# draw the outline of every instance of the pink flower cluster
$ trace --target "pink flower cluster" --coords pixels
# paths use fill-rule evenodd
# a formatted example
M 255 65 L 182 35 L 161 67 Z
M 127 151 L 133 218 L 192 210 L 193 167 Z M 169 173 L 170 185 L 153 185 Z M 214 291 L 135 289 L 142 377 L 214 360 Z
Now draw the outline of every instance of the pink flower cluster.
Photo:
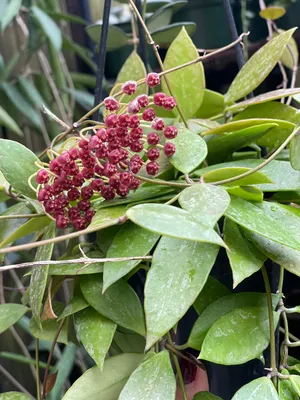
M 152 176 L 157 175 L 160 167 L 157 161 L 162 150 L 167 157 L 171 157 L 176 151 L 175 145 L 171 142 L 160 143 L 163 136 L 167 139 L 174 139 L 178 132 L 175 126 L 166 126 L 163 119 L 157 117 L 155 111 L 151 106 L 152 104 L 170 111 L 177 105 L 174 98 L 163 93 L 156 93 L 153 97 L 149 97 L 145 94 L 138 96 L 126 106 L 112 96 L 105 98 L 104 103 L 106 111 L 105 123 L 102 129 L 97 130 L 95 135 L 79 138 L 76 146 L 64 152 L 50 161 L 49 168 L 39 170 L 36 177 L 38 185 L 38 200 L 42 202 L 45 212 L 55 218 L 57 227 L 61 229 L 65 228 L 71 223 L 75 229 L 80 230 L 86 228 L 90 223 L 95 212 L 92 208 L 91 199 L 94 195 L 100 195 L 106 200 L 110 200 L 117 196 L 126 197 L 130 191 L 137 189 L 141 182 L 136 176 L 144 164 L 148 174 Z M 137 83 L 131 80 L 122 84 L 122 93 L 129 95 L 135 94 Z M 154 72 L 147 75 L 146 82 L 150 88 L 156 86 L 160 83 L 159 75 Z M 152 133 L 144 134 L 143 124 L 151 122 Z

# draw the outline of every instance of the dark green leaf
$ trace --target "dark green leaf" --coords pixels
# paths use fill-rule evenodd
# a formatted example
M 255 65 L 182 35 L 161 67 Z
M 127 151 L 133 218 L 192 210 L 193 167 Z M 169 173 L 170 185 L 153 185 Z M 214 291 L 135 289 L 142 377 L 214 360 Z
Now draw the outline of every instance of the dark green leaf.
M 202 119 L 210 118 L 216 115 L 223 113 L 224 107 L 224 97 L 222 94 L 206 89 L 204 90 L 204 95 L 202 103 L 195 115 L 198 118 L 204 118 Z
M 47 10 L 47 14 L 55 20 L 58 21 L 64 20 L 62 21 L 67 21 L 84 25 L 87 25 L 87 21 L 77 15 L 70 14 L 66 13 L 62 13 L 53 11 Z
M 199 221 L 211 226 L 214 226 L 224 213 L 229 205 L 230 201 L 230 197 L 224 188 L 207 184 L 201 184 L 197 185 L 192 185 L 191 187 L 187 188 L 181 192 L 178 200 L 182 208 L 188 211 L 196 217 Z
M 82 310 L 86 309 L 89 305 L 85 300 L 83 296 L 81 295 L 74 295 L 71 299 L 69 303 L 65 308 L 60 316 L 59 315 L 58 321 L 66 317 L 74 314 Z
M 98 367 L 102 370 L 105 358 L 111 344 L 116 328 L 116 324 L 100 314 L 91 307 L 90 307 L 75 314 L 75 325 L 78 336 L 89 355 L 96 363 Z
M 90 74 L 83 73 L 79 72 L 71 72 L 70 74 L 73 82 L 74 82 L 75 86 L 77 84 L 81 84 L 90 88 L 95 88 L 96 84 L 96 78 L 94 75 Z
M 103 371 L 102 371 L 96 366 L 86 371 L 71 387 L 64 396 L 62 400 L 86 400 L 88 393 L 89 399 L 106 400 L 116 400 L 129 377 L 138 366 L 144 355 L 142 354 L 121 354 L 116 356 L 112 357 L 105 361 Z
M 275 37 L 257 51 L 243 67 L 234 80 L 225 96 L 225 102 L 229 104 L 245 96 L 258 87 L 270 73 L 280 58 L 285 48 L 296 29 L 295 27 Z
M 101 224 L 108 221 L 116 219 L 122 216 L 126 213 L 127 207 L 123 205 L 119 205 L 121 206 L 112 207 L 105 209 L 99 209 L 94 216 L 90 225 L 88 226 L 91 228 L 96 227 Z
M 127 217 L 138 225 L 157 233 L 175 238 L 184 239 L 195 241 L 213 243 L 224 247 L 224 243 L 214 230 L 205 224 L 200 223 L 191 213 L 173 206 L 160 204 L 144 204 L 135 206 L 126 212 Z
M 4 9 L 3 11 L 2 9 L 3 15 L 2 12 L 0 18 L 1 28 L 2 33 L 10 23 L 15 17 L 19 11 L 22 4 L 22 0 L 10 0 Z
M 249 168 L 237 167 L 229 167 L 225 168 L 221 168 L 211 171 L 207 172 L 202 175 L 204 182 L 216 182 L 231 178 L 236 177 L 249 171 Z M 227 186 L 242 186 L 255 184 L 266 183 L 273 183 L 266 175 L 259 171 L 257 171 L 249 175 L 239 179 L 237 179 L 231 182 L 223 183 Z
M 148 30 L 151 32 L 162 28 L 169 25 L 171 21 L 172 17 L 172 13 L 171 4 L 169 3 L 164 6 L 160 8 L 154 13 L 152 14 L 146 22 Z
M 5 303 L 7 304 L 1 304 L 0 307 L 0 333 L 2 333 L 7 330 L 10 326 L 14 325 L 29 309 L 23 305 L 19 304 Z
M 295 170 L 300 171 L 300 136 L 298 135 L 297 135 L 291 140 L 290 145 L 290 161 L 292 166 Z
M 143 353 L 145 348 L 145 339 L 141 336 L 129 331 L 127 332 L 123 332 L 115 331 L 114 341 L 121 350 L 122 352 L 127 353 Z
M 4 241 L 6 237 L 10 236 L 12 233 L 16 231 L 19 227 L 23 225 L 26 220 L 25 218 L 23 219 L 5 219 L 1 221 L 0 234 L 0 243 Z M 1 216 L 12 215 L 25 214 L 29 214 L 30 212 L 29 208 L 23 203 L 22 202 L 14 205 L 8 208 L 5 212 L 1 214 Z
M 278 395 L 273 384 L 271 380 L 266 377 L 262 377 L 252 381 L 241 388 L 237 392 L 231 400 L 248 400 L 252 399 L 259 400 L 278 400 Z
M 156 11 L 159 8 L 169 3 L 169 0 L 148 0 L 147 2 L 146 9 L 147 13 L 152 13 Z M 126 0 L 125 1 L 126 3 Z
M 168 352 L 166 350 L 152 356 L 151 358 L 144 362 L 133 372 L 122 391 L 119 397 L 119 400 L 165 400 L 174 400 L 176 389 L 176 381 L 171 364 Z
M 103 293 L 103 285 L 101 276 L 97 275 L 89 275 L 81 276 L 80 281 L 81 290 L 87 302 L 101 314 L 123 327 L 131 330 L 144 336 L 145 332 L 143 309 L 139 300 L 136 294 L 129 284 L 121 280 L 115 283 L 111 286 Z
M 60 30 L 56 23 L 53 20 L 49 15 L 39 8 L 35 6 L 32 6 L 31 9 L 32 12 L 39 24 L 41 29 L 45 34 L 53 45 L 57 51 L 61 50 L 62 44 L 62 35 Z
M 92 71 L 96 72 L 97 68 L 96 64 L 95 63 L 92 58 L 92 53 L 88 48 L 84 47 L 73 41 L 72 40 L 71 38 L 64 34 L 63 39 L 63 50 L 68 50 L 73 52 L 87 64 L 92 70 Z
M 123 30 L 113 25 L 110 25 L 108 29 L 107 46 L 107 51 L 109 51 L 116 50 L 123 47 L 127 45 L 130 38 L 127 35 Z M 102 29 L 102 23 L 97 24 L 91 25 L 86 28 L 86 31 L 91 38 L 95 43 L 100 44 L 100 40 Z
M 192 117 L 200 107 L 204 96 L 205 80 L 204 71 L 202 63 L 198 63 L 168 74 L 167 79 L 177 103 L 186 119 Z M 189 36 L 184 28 L 180 32 L 169 48 L 164 61 L 164 65 L 165 69 L 170 69 L 178 66 L 190 61 L 194 60 L 199 56 L 196 48 Z M 168 93 L 168 87 L 165 80 L 162 78 L 162 87 L 164 92 Z
M 268 312 L 266 308 L 258 307 L 245 307 L 241 308 L 237 308 L 218 319 L 209 330 L 205 337 L 199 358 L 219 364 L 226 365 L 237 365 L 242 364 L 259 356 L 268 346 L 270 337 Z M 274 312 L 274 316 L 277 326 L 278 314 Z
M 262 253 L 250 242 L 246 239 L 237 224 L 230 220 L 226 219 L 224 227 L 224 240 L 228 247 L 227 253 L 232 271 L 233 279 L 233 288 L 234 288 L 245 279 L 250 276 L 261 268 L 267 257 Z
M 223 400 L 219 397 L 214 395 L 214 394 L 204 391 L 206 392 L 200 392 L 198 393 L 194 396 L 193 400 Z
M 214 245 L 163 237 L 160 241 L 154 253 L 151 267 L 148 273 L 145 288 L 145 307 L 147 331 L 147 341 L 146 348 L 148 349 L 156 342 L 178 322 L 194 302 L 201 291 L 206 281 L 218 253 L 218 247 Z
M 159 238 L 159 234 L 154 233 L 144 229 L 130 222 L 128 222 L 119 230 L 112 243 L 107 253 L 107 258 L 131 257 L 136 256 L 144 256 L 148 254 Z M 109 262 L 104 263 L 103 286 L 103 290 L 105 290 L 112 284 L 120 279 L 138 265 L 142 261 L 136 260 L 131 261 Z
M 5 109 L 0 106 L 0 125 L 5 127 L 12 131 L 20 136 L 23 136 L 23 133 L 18 125 L 12 117 L 7 113 Z
M 180 23 L 176 23 L 168 25 L 168 26 L 151 32 L 151 35 L 154 42 L 162 48 L 167 48 L 176 38 L 183 28 L 184 28 L 189 36 L 193 35 L 196 29 L 196 24 L 192 22 L 178 22 Z
M 243 199 L 254 202 L 262 202 L 263 200 L 263 193 L 258 187 L 252 186 L 233 186 L 235 187 L 230 187 L 226 188 L 227 192 L 231 195 L 242 198 Z

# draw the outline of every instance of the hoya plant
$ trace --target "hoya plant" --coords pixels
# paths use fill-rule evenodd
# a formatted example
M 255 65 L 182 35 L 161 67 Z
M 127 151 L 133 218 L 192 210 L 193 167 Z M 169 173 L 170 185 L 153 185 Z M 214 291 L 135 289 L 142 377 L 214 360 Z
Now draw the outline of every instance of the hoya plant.
M 0 139 L 1 201 L 5 202 L 0 231 L 1 278 L 0 333 L 10 329 L 20 345 L 20 339 L 13 325 L 24 330 L 34 338 L 35 360 L 21 342 L 23 356 L 2 351 L 1 357 L 28 364 L 32 368 L 36 383 L 35 399 L 66 400 L 96 399 L 101 400 L 192 400 L 218 399 L 205 383 L 201 389 L 190 392 L 185 385 L 180 364 L 185 361 L 204 371 L 206 361 L 227 366 L 242 365 L 255 358 L 264 363 L 264 352 L 269 347 L 270 363 L 264 364 L 265 375 L 241 387 L 232 400 L 292 400 L 300 397 L 300 361 L 289 356 L 289 348 L 300 346 L 300 342 L 289 330 L 289 315 L 299 311 L 299 307 L 286 308 L 283 287 L 285 270 L 300 277 L 300 213 L 297 205 L 300 201 L 300 117 L 297 109 L 285 103 L 300 94 L 300 88 L 284 88 L 246 99 L 264 80 L 289 49 L 294 29 L 278 33 L 253 55 L 236 76 L 225 95 L 206 89 L 202 61 L 241 43 L 244 35 L 224 48 L 200 57 L 184 27 L 172 42 L 162 63 L 150 33 L 144 25 L 147 36 L 159 59 L 161 72 L 146 72 L 137 53 L 130 57 L 120 72 L 117 82 L 107 98 L 55 137 L 50 146 L 38 156 L 18 142 Z M 210 275 L 219 253 L 226 253 L 232 273 L 232 284 L 228 287 Z M 185 344 L 178 341 L 177 327 L 192 306 L 198 315 Z M 0 394 L 0 399 L 32 399 L 32 395 L 1 365 L 0 371 L 19 391 Z M 262 274 L 265 290 L 237 293 L 235 289 L 254 273 Z M 279 286 L 272 293 L 266 265 L 268 259 L 280 265 Z M 21 302 L 16 301 L 15 292 L 4 291 L 8 272 L 23 292 Z M 275 336 L 279 329 L 285 334 L 279 350 Z M 92 119 L 98 109 L 102 110 L 103 120 Z M 134 13 L 142 20 L 134 2 L 130 0 Z M 48 359 L 41 361 L 40 354 L 46 350 Z M 77 378 L 69 384 L 71 371 Z

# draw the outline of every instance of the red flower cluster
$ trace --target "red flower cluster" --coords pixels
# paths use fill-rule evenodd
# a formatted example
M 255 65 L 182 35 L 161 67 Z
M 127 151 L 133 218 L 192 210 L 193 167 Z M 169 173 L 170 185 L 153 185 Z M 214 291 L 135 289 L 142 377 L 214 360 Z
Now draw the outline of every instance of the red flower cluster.
M 75 229 L 80 230 L 86 228 L 90 223 L 95 212 L 92 208 L 90 200 L 94 194 L 100 195 L 107 200 L 111 200 L 117 195 L 121 197 L 127 196 L 129 191 L 138 189 L 140 182 L 135 176 L 145 163 L 147 174 L 154 176 L 159 172 L 158 160 L 162 148 L 168 158 L 176 152 L 175 144 L 167 141 L 164 146 L 160 145 L 161 137 L 158 132 L 162 132 L 166 139 L 174 139 L 178 132 L 175 126 L 165 127 L 164 119 L 156 117 L 153 107 L 147 107 L 153 104 L 171 111 L 176 105 L 174 98 L 163 93 L 156 93 L 153 98 L 146 95 L 137 96 L 129 105 L 124 105 L 112 96 L 105 98 L 104 103 L 107 114 L 104 127 L 98 130 L 94 136 L 87 136 L 78 140 L 77 145 L 50 161 L 48 170 L 43 168 L 37 173 L 36 180 L 39 185 L 38 200 L 42 202 L 46 213 L 55 218 L 57 227 L 61 229 L 65 228 L 71 223 Z M 122 85 L 123 94 L 135 94 L 137 83 L 129 80 Z M 159 74 L 149 73 L 145 81 L 151 88 L 159 84 Z M 154 131 L 145 135 L 142 121 L 151 122 L 151 127 Z

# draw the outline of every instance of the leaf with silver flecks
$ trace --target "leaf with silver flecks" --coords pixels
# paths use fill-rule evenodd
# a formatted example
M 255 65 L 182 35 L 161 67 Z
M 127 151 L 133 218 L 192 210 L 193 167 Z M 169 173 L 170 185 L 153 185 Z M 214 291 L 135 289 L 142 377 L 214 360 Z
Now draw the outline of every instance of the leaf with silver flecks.
M 89 305 L 81 294 L 77 294 L 72 297 L 69 303 L 65 308 L 61 314 L 59 316 L 58 320 L 60 320 L 66 317 L 74 314 L 85 309 L 85 308 L 89 307 Z
M 29 309 L 21 304 L 6 303 L 0 305 L 0 334 L 16 323 Z
M 271 380 L 266 377 L 263 377 L 256 379 L 245 385 L 237 391 L 235 395 L 233 396 L 232 400 L 278 400 L 278 395 L 274 386 Z

